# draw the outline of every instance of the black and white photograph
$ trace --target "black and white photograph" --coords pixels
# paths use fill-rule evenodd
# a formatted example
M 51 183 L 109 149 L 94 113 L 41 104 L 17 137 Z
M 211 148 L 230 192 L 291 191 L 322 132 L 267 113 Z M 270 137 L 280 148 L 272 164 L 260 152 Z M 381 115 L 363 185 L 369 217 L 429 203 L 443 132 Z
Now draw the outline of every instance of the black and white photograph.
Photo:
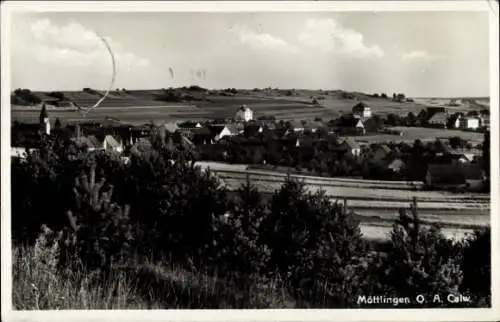
M 382 312 L 398 311 L 400 320 L 436 320 L 438 312 L 454 312 L 456 320 L 476 311 L 475 320 L 499 320 L 498 303 L 498 236 L 491 237 L 491 228 L 498 232 L 498 66 L 498 2 L 462 1 L 410 10 L 402 5 L 413 1 L 368 2 L 358 8 L 354 2 L 241 2 L 174 2 L 103 2 L 103 6 L 85 1 L 68 2 L 2 2 L 2 319 L 21 313 L 35 320 L 36 313 L 79 310 L 75 318 L 83 318 L 86 312 L 130 310 L 139 319 L 152 312 L 178 312 L 198 311 L 198 318 L 222 319 L 227 311 L 249 310 L 268 320 L 293 319 L 318 309 L 326 309 L 318 319 L 335 319 L 392 320 Z M 437 314 L 427 319 L 418 310 Z

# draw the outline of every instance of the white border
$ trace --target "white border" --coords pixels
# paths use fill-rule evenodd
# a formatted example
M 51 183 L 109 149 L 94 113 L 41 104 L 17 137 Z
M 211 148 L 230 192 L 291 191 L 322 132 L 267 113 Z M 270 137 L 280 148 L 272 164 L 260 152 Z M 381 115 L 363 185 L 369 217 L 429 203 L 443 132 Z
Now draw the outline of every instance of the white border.
M 493 232 L 499 231 L 498 205 L 499 189 L 498 181 L 499 175 L 499 50 L 498 46 L 499 32 L 499 11 L 497 2 L 477 1 L 360 1 L 353 2 L 339 1 L 326 2 L 286 1 L 251 2 L 247 1 L 218 2 L 198 1 L 175 1 L 169 2 L 133 1 L 77 1 L 73 2 L 25 1 L 2 2 L 1 19 L 1 84 L 1 181 L 2 185 L 1 204 L 2 250 L 1 255 L 2 321 L 44 321 L 93 320 L 97 321 L 114 319 L 141 321 L 145 319 L 154 320 L 184 321 L 191 320 L 216 321 L 269 321 L 273 320 L 290 321 L 425 321 L 491 321 L 500 320 L 500 259 L 499 246 L 500 236 L 496 233 L 492 233 L 492 264 L 497 264 L 492 266 L 492 309 L 393 309 L 285 310 L 168 310 L 147 311 L 133 310 L 99 311 L 46 311 L 40 312 L 12 311 L 11 296 L 10 199 L 10 74 L 9 54 L 10 16 L 11 12 L 30 11 L 141 12 L 177 11 L 186 12 L 244 12 L 259 11 L 263 12 L 322 11 L 488 11 L 490 15 L 490 66 L 491 154 L 491 227 Z

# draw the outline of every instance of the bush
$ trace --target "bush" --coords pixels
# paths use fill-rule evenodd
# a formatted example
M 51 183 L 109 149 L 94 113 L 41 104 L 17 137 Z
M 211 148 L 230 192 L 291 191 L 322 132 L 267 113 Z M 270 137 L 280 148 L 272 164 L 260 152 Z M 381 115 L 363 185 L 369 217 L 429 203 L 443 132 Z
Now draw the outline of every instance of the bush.
M 89 269 L 97 269 L 107 272 L 111 267 L 125 263 L 134 252 L 134 232 L 129 220 L 129 206 L 121 207 L 112 202 L 113 186 L 107 185 L 104 177 L 96 179 L 96 166 L 92 164 L 89 175 L 83 173 L 75 179 L 74 194 L 74 200 L 75 206 L 67 211 L 68 223 L 69 228 L 65 230 L 66 236 L 63 258 L 65 266 L 75 261 L 80 261 Z
M 374 282 L 378 292 L 382 292 L 387 296 L 407 297 L 414 298 L 416 294 L 423 294 L 429 301 L 423 305 L 428 307 L 445 306 L 453 306 L 445 300 L 449 293 L 459 295 L 459 287 L 462 281 L 463 273 L 460 267 L 460 245 L 446 238 L 437 227 L 426 228 L 421 226 L 416 207 L 416 201 L 411 206 L 411 217 L 404 210 L 400 210 L 400 218 L 395 222 L 391 236 L 391 243 L 387 255 L 381 258 L 377 268 L 373 271 L 377 277 Z M 430 302 L 437 294 L 442 302 Z
M 273 195 L 270 206 L 270 213 L 263 225 L 263 238 L 270 249 L 270 258 L 268 270 L 277 273 L 288 281 L 293 296 L 297 299 L 300 306 L 327 307 L 346 307 L 353 296 L 342 291 L 347 288 L 353 289 L 357 287 L 350 284 L 356 280 L 351 278 L 350 271 L 358 262 L 359 258 L 363 256 L 364 245 L 358 223 L 337 204 L 332 204 L 328 197 L 321 191 L 314 194 L 306 193 L 304 185 L 288 178 L 281 189 Z
M 220 262 L 217 267 L 224 268 L 223 271 L 229 271 L 238 272 L 243 275 L 259 275 L 264 271 L 268 261 L 269 251 L 261 237 L 261 224 L 267 214 L 267 209 L 261 194 L 256 188 L 252 186 L 249 177 L 247 177 L 247 182 L 237 191 L 236 200 L 232 202 L 230 211 L 220 229 L 221 231 L 219 246 Z
M 20 105 L 30 105 L 39 104 L 41 103 L 41 99 L 28 89 L 16 89 L 11 95 L 11 104 Z
M 480 230 L 476 230 L 473 235 L 464 240 L 462 247 L 463 247 L 463 256 L 461 264 L 461 268 L 464 274 L 462 282 L 460 286 L 460 291 L 474 296 L 474 301 L 478 303 L 481 306 L 491 306 L 491 234 L 489 226 L 488 228 Z

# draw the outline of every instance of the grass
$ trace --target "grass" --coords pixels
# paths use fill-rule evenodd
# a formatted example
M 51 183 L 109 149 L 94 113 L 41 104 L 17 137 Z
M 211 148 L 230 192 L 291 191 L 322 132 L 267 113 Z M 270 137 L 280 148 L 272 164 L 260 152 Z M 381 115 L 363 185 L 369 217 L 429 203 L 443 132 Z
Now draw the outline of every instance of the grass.
M 296 305 L 280 282 L 274 280 L 256 279 L 223 278 L 190 271 L 164 261 L 153 263 L 131 264 L 124 267 L 116 267 L 108 278 L 102 279 L 96 274 L 88 272 L 82 268 L 62 274 L 57 268 L 59 248 L 59 242 L 50 237 L 52 233 L 46 229 L 32 246 L 18 246 L 13 249 L 13 285 L 12 296 L 14 310 L 112 309 L 194 309 L 275 308 L 292 308 Z

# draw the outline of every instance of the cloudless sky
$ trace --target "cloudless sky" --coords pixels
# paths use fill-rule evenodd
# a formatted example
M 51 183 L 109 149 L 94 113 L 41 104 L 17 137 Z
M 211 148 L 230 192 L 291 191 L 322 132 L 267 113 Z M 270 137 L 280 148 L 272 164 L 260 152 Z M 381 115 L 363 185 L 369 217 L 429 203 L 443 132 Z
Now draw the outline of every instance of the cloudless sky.
M 29 13 L 17 14 L 12 17 L 11 38 L 12 87 L 36 90 L 78 90 L 84 87 L 108 88 L 111 77 L 111 59 L 103 43 L 97 38 L 96 33 L 107 38 L 115 57 L 117 73 L 114 87 L 133 89 L 164 88 L 196 84 L 208 88 L 243 88 L 266 87 L 357 90 L 367 92 L 403 92 L 410 96 L 489 96 L 489 41 L 487 12 L 433 12 L 255 13 L 104 13 Z

